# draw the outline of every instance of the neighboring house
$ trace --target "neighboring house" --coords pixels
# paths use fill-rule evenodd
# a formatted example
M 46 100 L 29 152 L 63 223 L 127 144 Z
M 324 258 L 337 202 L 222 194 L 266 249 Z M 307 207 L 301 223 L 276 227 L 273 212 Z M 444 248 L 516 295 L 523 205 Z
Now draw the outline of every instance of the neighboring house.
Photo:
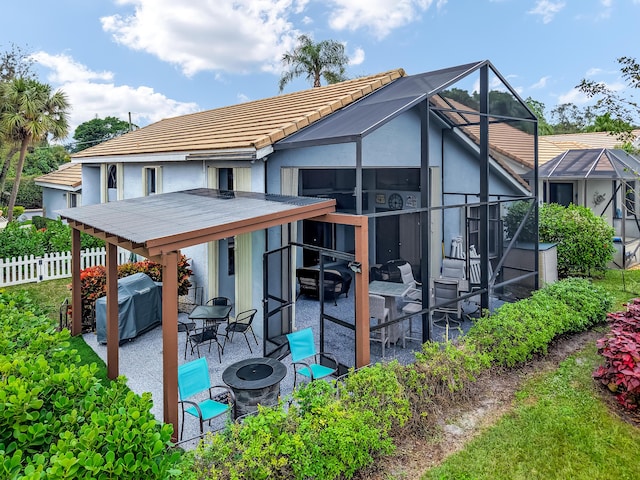
M 485 267 L 478 290 L 486 304 L 489 293 L 500 288 L 499 275 L 505 248 L 501 217 L 513 201 L 528 200 L 534 206 L 536 196 L 518 174 L 535 168 L 537 119 L 490 63 L 484 61 L 411 76 L 400 69 L 312 89 L 163 120 L 73 155 L 72 160 L 82 165 L 83 206 L 197 188 L 336 198 L 338 212 L 369 216 L 369 259 L 371 266 L 401 257 L 410 262 L 416 275 L 424 280 L 439 275 L 443 255 L 447 255 L 454 239 L 463 236 L 466 249 L 475 244 Z M 316 264 L 323 251 L 353 252 L 354 246 L 352 227 L 305 221 L 290 228 L 273 228 L 187 248 L 182 252 L 192 259 L 193 281 L 204 289 L 206 299 L 219 295 L 232 298 L 238 311 L 263 304 L 263 253 L 282 244 L 284 235 L 291 235 L 290 240 L 315 247 L 293 255 L 294 266 Z M 507 113 L 491 111 L 491 107 L 464 106 L 447 95 L 457 88 L 472 92 L 480 85 L 480 100 L 489 98 L 489 88 L 505 93 L 509 101 Z M 256 320 L 256 332 L 262 333 L 262 318 Z M 536 266 L 522 275 L 536 276 Z
M 592 132 L 588 133 L 563 134 L 538 136 L 539 146 L 538 150 L 539 160 L 539 164 L 541 165 L 563 153 L 568 150 L 585 149 L 593 148 L 596 149 L 617 149 L 622 147 L 622 143 L 617 135 L 606 132 Z M 640 148 L 640 129 L 632 130 L 632 134 L 635 139 L 632 143 L 636 148 Z
M 42 194 L 43 216 L 49 218 L 55 219 L 59 217 L 55 212 L 63 208 L 77 207 L 81 205 L 82 180 L 82 172 L 80 163 L 66 163 L 59 166 L 58 170 L 36 178 L 35 184 L 42 187 Z
M 556 203 L 567 206 L 571 203 L 589 208 L 597 215 L 605 219 L 615 230 L 617 254 L 614 260 L 615 266 L 622 268 L 640 263 L 640 218 L 640 210 L 637 206 L 639 190 L 640 158 L 620 149 L 598 148 L 570 149 L 540 165 L 538 173 L 540 198 L 546 203 Z

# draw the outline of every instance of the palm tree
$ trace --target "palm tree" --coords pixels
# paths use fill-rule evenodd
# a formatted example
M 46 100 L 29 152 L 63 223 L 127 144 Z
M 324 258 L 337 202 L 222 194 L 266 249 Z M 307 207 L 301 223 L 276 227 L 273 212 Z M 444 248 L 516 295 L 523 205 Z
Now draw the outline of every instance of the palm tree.
M 0 84 L 0 133 L 9 140 L 20 146 L 19 160 L 16 169 L 16 176 L 9 201 L 8 212 L 8 220 L 12 221 L 14 208 L 28 146 L 45 139 L 50 136 L 54 139 L 62 139 L 68 135 L 68 111 L 70 107 L 66 95 L 61 91 L 52 92 L 51 86 L 44 84 L 32 79 L 17 78 L 8 82 Z
M 292 52 L 285 53 L 282 58 L 282 65 L 289 70 L 283 72 L 279 84 L 279 89 L 281 93 L 286 85 L 298 76 L 305 75 L 307 79 L 313 81 L 313 87 L 321 87 L 321 77 L 329 84 L 340 82 L 346 80 L 345 68 L 349 61 L 348 57 L 344 51 L 344 45 L 336 41 L 328 40 L 314 43 L 311 38 L 302 34 L 298 39 L 298 43 Z

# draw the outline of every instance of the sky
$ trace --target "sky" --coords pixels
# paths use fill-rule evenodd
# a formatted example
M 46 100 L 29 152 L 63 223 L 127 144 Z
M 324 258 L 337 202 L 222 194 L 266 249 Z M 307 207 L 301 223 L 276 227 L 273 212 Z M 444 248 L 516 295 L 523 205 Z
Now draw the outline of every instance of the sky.
M 581 107 L 593 102 L 575 89 L 583 78 L 605 82 L 612 89 L 625 93 L 617 58 L 624 56 L 638 58 L 640 0 L 104 0 L 31 0 L 28 14 L 20 2 L 2 2 L 3 21 L 0 30 L 0 51 L 8 51 L 14 44 L 33 55 L 38 79 L 65 93 L 71 105 L 70 129 L 90 119 L 114 116 L 141 126 L 166 118 L 278 95 L 282 54 L 292 50 L 299 35 L 307 34 L 315 41 L 332 40 L 343 43 L 350 60 L 346 75 L 352 78 L 402 68 L 410 75 L 488 59 L 523 99 L 530 97 L 545 104 L 547 119 L 555 106 L 569 102 Z M 311 88 L 311 84 L 302 77 L 285 87 L 284 93 Z

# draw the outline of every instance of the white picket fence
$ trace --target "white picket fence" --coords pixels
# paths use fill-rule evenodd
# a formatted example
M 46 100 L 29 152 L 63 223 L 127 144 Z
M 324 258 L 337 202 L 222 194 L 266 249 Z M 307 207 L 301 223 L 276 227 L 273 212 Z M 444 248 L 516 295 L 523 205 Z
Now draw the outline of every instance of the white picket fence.
M 54 279 L 71 277 L 71 252 L 58 252 L 56 253 L 46 254 L 42 257 L 37 257 L 33 255 L 8 259 L 0 259 L 0 287 L 28 283 L 39 282 Z M 81 269 L 106 264 L 106 252 L 104 247 L 81 251 Z M 118 264 L 129 262 L 130 252 L 118 248 Z

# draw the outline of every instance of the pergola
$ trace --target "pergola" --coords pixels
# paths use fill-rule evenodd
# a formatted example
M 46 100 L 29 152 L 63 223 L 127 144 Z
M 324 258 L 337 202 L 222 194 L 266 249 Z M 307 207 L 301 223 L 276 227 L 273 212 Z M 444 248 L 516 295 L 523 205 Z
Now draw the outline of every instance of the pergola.
M 355 259 L 363 267 L 355 279 L 356 297 L 356 367 L 369 364 L 368 259 L 368 217 L 335 213 L 335 199 L 288 196 L 201 188 L 190 190 L 67 209 L 58 212 L 72 227 L 72 335 L 81 334 L 80 232 L 84 232 L 104 240 L 106 244 L 107 314 L 107 366 L 109 378 L 116 379 L 119 369 L 117 246 L 139 254 L 162 265 L 163 373 L 163 401 L 164 423 L 172 423 L 177 433 L 178 413 L 177 371 L 178 367 L 178 262 L 180 249 L 212 241 L 308 219 L 355 226 Z

